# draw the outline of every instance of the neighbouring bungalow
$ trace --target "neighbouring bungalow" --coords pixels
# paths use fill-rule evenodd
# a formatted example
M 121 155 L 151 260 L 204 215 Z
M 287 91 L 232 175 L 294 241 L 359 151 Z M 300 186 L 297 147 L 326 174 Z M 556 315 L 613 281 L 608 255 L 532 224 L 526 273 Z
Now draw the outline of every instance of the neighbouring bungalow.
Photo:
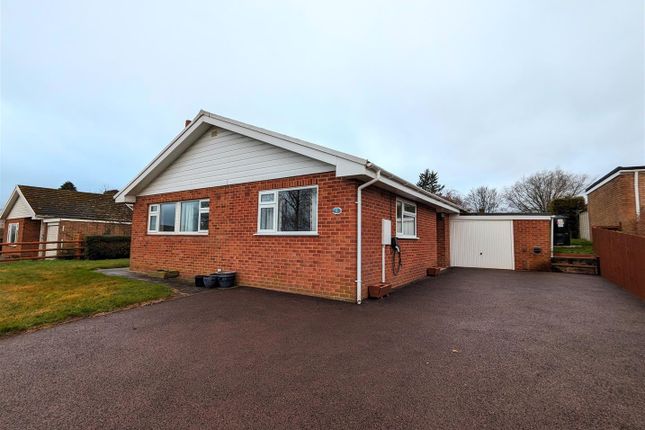
M 645 165 L 625 167 L 620 166 L 607 173 L 587 187 L 586 191 L 588 204 L 588 224 L 592 227 L 611 227 L 630 234 L 645 235 Z
M 16 185 L 0 215 L 5 224 L 2 252 L 2 259 L 13 259 L 37 256 L 54 257 L 59 253 L 54 248 L 59 248 L 58 244 L 39 245 L 24 242 L 49 242 L 79 240 L 88 235 L 104 235 L 129 236 L 131 231 L 132 209 L 125 204 L 116 202 L 112 199 L 116 191 L 110 191 L 100 194 L 21 185 Z M 20 252 L 32 250 L 35 252 Z
M 360 303 L 368 294 L 368 286 L 383 283 L 398 287 L 426 276 L 429 270 L 456 265 L 524 270 L 545 270 L 550 258 L 550 216 L 534 216 L 524 219 L 520 216 L 476 217 L 460 216 L 461 208 L 453 203 L 418 187 L 364 159 L 206 112 L 202 110 L 134 179 L 115 196 L 116 202 L 133 204 L 131 266 L 133 271 L 176 270 L 184 277 L 212 273 L 219 269 L 237 271 L 239 285 L 269 289 Z M 450 245 L 453 234 L 459 237 L 458 248 Z

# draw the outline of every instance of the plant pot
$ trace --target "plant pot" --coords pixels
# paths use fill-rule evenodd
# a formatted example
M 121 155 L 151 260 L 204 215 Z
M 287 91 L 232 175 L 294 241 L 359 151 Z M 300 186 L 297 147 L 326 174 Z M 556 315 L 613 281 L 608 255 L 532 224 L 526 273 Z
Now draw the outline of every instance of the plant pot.
M 204 276 L 203 278 L 204 286 L 207 288 L 218 288 L 219 284 L 217 275 L 212 275 L 208 276 Z
M 435 277 L 440 275 L 445 269 L 440 267 L 432 267 L 427 269 L 427 276 L 431 276 Z
M 198 275 L 196 276 L 195 277 L 195 286 L 198 287 L 205 287 L 204 281 L 204 277 L 205 279 L 206 275 Z
M 391 284 L 377 284 L 368 286 L 368 291 L 369 297 L 374 298 L 381 298 L 391 293 L 392 289 Z
M 220 272 L 216 275 L 218 282 L 218 288 L 223 289 L 230 288 L 234 287 L 235 283 L 236 272 Z

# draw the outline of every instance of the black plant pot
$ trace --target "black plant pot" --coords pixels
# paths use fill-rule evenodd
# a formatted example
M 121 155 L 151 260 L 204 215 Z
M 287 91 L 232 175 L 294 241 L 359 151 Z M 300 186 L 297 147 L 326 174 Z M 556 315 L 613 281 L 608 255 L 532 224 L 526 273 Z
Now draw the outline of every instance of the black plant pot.
M 218 282 L 218 288 L 222 289 L 231 288 L 235 286 L 235 280 L 236 272 L 220 272 L 216 275 Z
M 206 276 L 203 279 L 205 288 L 218 288 L 219 284 L 217 275 L 210 275 L 212 276 Z
M 205 287 L 204 280 L 205 275 L 198 275 L 196 276 L 195 277 L 195 286 L 197 287 L 201 287 L 201 288 Z

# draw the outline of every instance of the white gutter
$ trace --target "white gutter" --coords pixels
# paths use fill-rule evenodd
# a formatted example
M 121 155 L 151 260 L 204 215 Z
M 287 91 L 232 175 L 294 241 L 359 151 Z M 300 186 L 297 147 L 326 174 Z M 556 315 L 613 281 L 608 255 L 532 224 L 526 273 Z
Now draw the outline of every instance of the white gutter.
M 637 170 L 635 171 L 634 172 L 634 183 L 635 205 L 637 221 L 639 219 L 640 215 L 640 203 L 639 182 L 639 171 Z
M 357 264 L 356 285 L 356 303 L 361 305 L 362 297 L 362 190 L 379 181 L 381 176 L 381 170 L 378 170 L 375 178 L 359 186 L 357 190 L 357 255 L 356 260 Z

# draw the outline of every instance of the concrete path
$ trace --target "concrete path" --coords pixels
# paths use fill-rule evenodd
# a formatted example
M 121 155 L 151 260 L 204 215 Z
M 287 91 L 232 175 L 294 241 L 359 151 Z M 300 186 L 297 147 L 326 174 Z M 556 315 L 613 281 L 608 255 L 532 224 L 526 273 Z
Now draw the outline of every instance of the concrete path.
M 147 275 L 144 273 L 130 271 L 127 267 L 125 268 L 97 269 L 97 271 L 108 276 L 114 276 L 142 280 L 149 282 L 166 285 L 176 290 L 181 295 L 190 295 L 203 292 L 207 289 L 196 287 L 193 281 L 180 278 L 175 278 L 163 279 L 156 277 Z
M 645 303 L 596 276 L 456 269 L 438 278 L 430 278 L 402 290 L 386 299 L 355 305 L 245 288 L 209 291 L 186 298 L 70 323 L 36 332 L 0 339 L 0 429 L 53 428 L 255 428 L 259 429 L 306 428 L 428 428 L 451 429 L 486 428 L 645 429 Z

